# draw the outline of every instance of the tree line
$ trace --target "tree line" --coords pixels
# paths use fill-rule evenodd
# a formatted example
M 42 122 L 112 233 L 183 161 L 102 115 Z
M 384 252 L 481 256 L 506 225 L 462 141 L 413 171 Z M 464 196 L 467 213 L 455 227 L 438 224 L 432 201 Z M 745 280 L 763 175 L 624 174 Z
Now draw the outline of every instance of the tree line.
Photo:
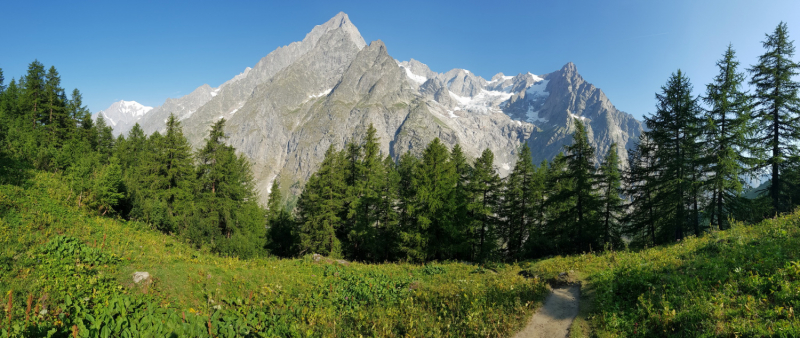
M 309 178 L 293 209 L 288 209 L 275 178 L 266 208 L 258 205 L 249 162 L 225 142 L 224 118 L 213 124 L 202 147 L 194 151 L 183 134 L 179 119 L 170 115 L 164 132 L 147 135 L 136 124 L 126 136 L 115 137 L 102 117 L 93 120 L 77 89 L 67 98 L 56 70 L 32 61 L 25 76 L 6 85 L 0 69 L 0 171 L 2 183 L 20 184 L 25 167 L 60 174 L 73 191 L 69 202 L 103 215 L 139 221 L 221 254 L 247 257 L 271 254 L 288 258 L 313 253 L 362 261 L 521 260 L 551 255 L 663 244 L 711 230 L 728 228 L 734 219 L 750 222 L 791 210 L 797 203 L 800 180 L 798 153 L 800 106 L 796 77 L 800 65 L 792 60 L 794 48 L 783 22 L 762 42 L 766 51 L 749 70 L 753 93 L 743 90 L 746 78 L 730 45 L 717 64 L 719 72 L 701 96 L 693 97 L 690 79 L 678 69 L 656 95 L 656 112 L 644 118 L 647 128 L 629 154 L 617 154 L 615 144 L 598 164 L 583 122 L 575 118 L 572 143 L 551 161 L 534 164 L 527 143 L 516 150 L 517 162 L 508 177 L 500 178 L 490 149 L 470 160 L 458 144 L 451 149 L 435 138 L 418 157 L 406 152 L 396 158 L 381 153 L 376 131 L 371 125 L 360 141 L 328 149 L 319 169 Z M 766 172 L 769 180 L 763 193 L 746 191 L 749 181 Z
M 708 84 L 704 95 L 694 96 L 690 79 L 678 69 L 656 95 L 656 112 L 644 118 L 647 129 L 627 155 L 626 171 L 620 171 L 620 155 L 613 144 L 600 163 L 594 163 L 595 154 L 582 121 L 575 118 L 572 144 L 550 162 L 533 165 L 527 143 L 517 151 L 517 163 L 508 177 L 501 179 L 493 163 L 493 154 L 487 148 L 478 159 L 467 160 L 459 144 L 450 150 L 437 139 L 429 144 L 420 158 L 404 153 L 397 162 L 380 156 L 374 129 L 370 128 L 361 144 L 350 143 L 340 150 L 330 147 L 320 168 L 308 182 L 292 215 L 271 202 L 270 229 L 282 239 L 281 255 L 300 255 L 311 252 L 366 261 L 489 260 L 513 260 L 634 246 L 641 247 L 664 244 L 712 230 L 729 228 L 732 221 L 756 222 L 761 219 L 792 210 L 800 200 L 800 165 L 798 153 L 800 111 L 799 84 L 795 79 L 800 65 L 792 60 L 795 50 L 784 22 L 763 40 L 764 54 L 748 70 L 752 93 L 743 88 L 747 79 L 730 45 L 716 65 L 720 73 Z M 767 178 L 760 189 L 746 189 L 760 178 Z M 277 184 L 269 200 L 280 200 Z
M 82 102 L 81 93 L 76 88 L 68 98 L 60 83 L 60 76 L 55 67 L 46 68 L 36 60 L 29 66 L 26 74 L 18 80 L 14 79 L 5 87 L 0 69 L 0 134 L 2 171 L 0 177 L 3 183 L 21 184 L 20 173 L 30 168 L 60 174 L 71 188 L 70 202 L 99 214 L 144 222 L 156 229 L 181 236 L 198 247 L 207 247 L 222 254 L 247 257 L 266 254 L 265 210 L 257 204 L 249 162 L 225 142 L 224 119 L 213 124 L 203 147 L 194 152 L 183 134 L 179 120 L 170 115 L 163 134 L 156 132 L 147 137 L 137 123 L 127 136 L 113 137 L 111 128 L 100 115 L 95 121 Z

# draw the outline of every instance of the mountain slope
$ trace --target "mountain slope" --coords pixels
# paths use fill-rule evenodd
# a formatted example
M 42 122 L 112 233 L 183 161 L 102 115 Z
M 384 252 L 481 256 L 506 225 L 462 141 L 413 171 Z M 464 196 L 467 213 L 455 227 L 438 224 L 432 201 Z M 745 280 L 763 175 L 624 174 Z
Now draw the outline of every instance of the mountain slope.
M 340 148 L 352 140 L 359 142 L 371 123 L 378 131 L 382 153 L 397 159 L 404 152 L 420 153 L 429 142 L 438 137 L 450 147 L 461 143 L 467 157 L 476 158 L 486 147 L 495 153 L 495 164 L 503 177 L 513 168 L 521 143 L 529 142 L 536 161 L 552 158 L 571 138 L 573 116 L 585 120 L 599 160 L 614 141 L 622 152 L 641 134 L 641 124 L 629 115 L 616 109 L 599 89 L 584 81 L 571 62 L 556 72 L 539 76 L 529 73 L 512 76 L 497 74 L 489 82 L 465 69 L 453 69 L 444 73 L 435 73 L 418 60 L 399 62 L 392 58 L 383 42 L 376 41 L 367 46 L 347 15 L 341 12 L 324 24 L 316 27 L 301 41 L 276 49 L 254 66 L 217 88 L 204 85 L 185 97 L 169 100 L 139 121 L 146 133 L 162 130 L 168 113 L 175 113 L 182 121 L 185 133 L 194 146 L 198 146 L 207 133 L 210 124 L 223 117 L 230 121 L 226 125 L 229 143 L 252 160 L 256 184 L 263 201 L 274 179 L 279 178 L 282 189 L 292 187 L 295 194 L 321 161 L 326 149 L 332 144 Z

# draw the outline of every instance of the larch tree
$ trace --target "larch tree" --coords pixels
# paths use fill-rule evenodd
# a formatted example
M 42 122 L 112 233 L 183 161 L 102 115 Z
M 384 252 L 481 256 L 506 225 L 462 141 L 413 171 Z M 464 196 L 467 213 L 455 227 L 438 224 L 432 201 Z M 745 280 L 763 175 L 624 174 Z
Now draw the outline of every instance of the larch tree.
M 762 44 L 767 51 L 758 58 L 759 62 L 748 70 L 753 75 L 750 82 L 755 88 L 753 95 L 755 107 L 753 114 L 754 123 L 758 126 L 756 137 L 750 141 L 766 151 L 762 167 L 769 168 L 771 182 L 769 194 L 774 212 L 784 212 L 789 210 L 789 204 L 786 197 L 786 185 L 781 175 L 782 169 L 790 157 L 797 156 L 798 150 L 797 144 L 800 139 L 800 126 L 797 122 L 800 112 L 800 99 L 798 95 L 800 83 L 793 79 L 800 69 L 800 64 L 792 60 L 795 50 L 793 43 L 789 38 L 787 24 L 782 21 L 772 34 L 768 34 Z

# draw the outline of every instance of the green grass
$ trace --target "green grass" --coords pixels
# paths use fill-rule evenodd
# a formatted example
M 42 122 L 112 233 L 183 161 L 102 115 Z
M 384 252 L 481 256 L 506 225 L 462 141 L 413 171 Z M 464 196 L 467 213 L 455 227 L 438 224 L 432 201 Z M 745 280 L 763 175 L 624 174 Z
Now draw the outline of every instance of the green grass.
M 75 327 L 78 336 L 210 336 L 231 337 L 235 336 L 272 337 L 425 337 L 446 336 L 493 337 L 510 335 L 523 325 L 548 291 L 543 281 L 522 278 L 519 265 L 502 265 L 491 270 L 460 263 L 445 263 L 423 266 L 408 264 L 343 264 L 325 259 L 316 262 L 311 256 L 290 260 L 265 257 L 249 260 L 220 257 L 203 250 L 196 250 L 176 237 L 161 234 L 140 223 L 98 216 L 77 207 L 75 199 L 58 175 L 38 173 L 20 185 L 0 185 L 0 315 L 0 336 L 71 336 Z M 131 276 L 134 271 L 148 271 L 152 277 L 151 283 L 133 284 Z
M 591 309 L 583 317 L 585 323 L 574 326 L 577 330 L 572 336 L 626 337 L 800 337 L 800 322 L 794 315 L 800 308 L 800 212 L 750 226 L 736 225 L 730 230 L 710 233 L 700 238 L 690 238 L 675 244 L 634 252 L 613 252 L 560 257 L 533 262 L 526 268 L 531 273 L 546 278 L 551 278 L 560 272 L 574 270 L 593 291 Z

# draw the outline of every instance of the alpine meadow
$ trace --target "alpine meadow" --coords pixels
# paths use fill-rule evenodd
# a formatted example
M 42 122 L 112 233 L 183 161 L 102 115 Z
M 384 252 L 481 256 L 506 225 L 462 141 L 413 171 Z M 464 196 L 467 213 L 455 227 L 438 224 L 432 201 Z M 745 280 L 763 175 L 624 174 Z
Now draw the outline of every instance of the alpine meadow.
M 0 73 L 0 337 L 650 337 L 800 337 L 800 210 L 800 64 L 786 21 L 764 34 L 756 64 L 742 64 L 733 43 L 719 53 L 718 62 L 706 66 L 717 74 L 698 90 L 685 70 L 675 69 L 654 93 L 653 112 L 638 118 L 614 107 L 604 92 L 583 78 L 572 61 L 549 74 L 496 74 L 488 80 L 463 68 L 439 73 L 417 60 L 397 61 L 381 39 L 368 43 L 343 11 L 307 34 L 304 39 L 279 48 L 216 88 L 206 85 L 154 108 L 132 101 L 117 101 L 105 110 L 91 112 L 78 88 L 68 92 L 57 69 L 35 59 L 9 81 Z M 559 296 L 570 289 L 576 291 L 574 298 Z

